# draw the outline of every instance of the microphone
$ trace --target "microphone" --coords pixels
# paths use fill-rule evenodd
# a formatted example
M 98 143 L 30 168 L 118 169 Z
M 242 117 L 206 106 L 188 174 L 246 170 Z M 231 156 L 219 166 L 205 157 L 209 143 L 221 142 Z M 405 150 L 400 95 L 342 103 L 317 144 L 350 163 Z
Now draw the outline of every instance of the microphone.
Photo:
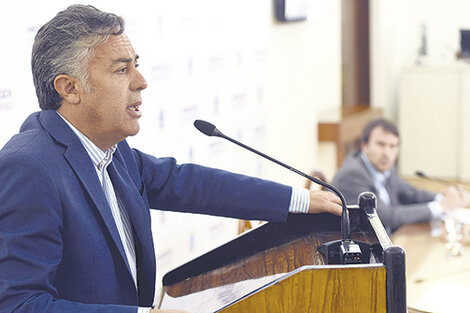
M 341 230 L 342 239 L 339 247 L 337 241 L 323 244 L 327 248 L 319 249 L 319 251 L 324 254 L 329 248 L 330 245 L 340 249 L 339 254 L 341 257 L 343 263 L 360 263 L 364 260 L 361 257 L 361 251 L 358 245 L 353 242 L 351 238 L 351 231 L 349 213 L 344 195 L 334 186 L 302 172 L 261 152 L 225 135 L 216 128 L 216 126 L 206 121 L 200 120 L 194 120 L 194 126 L 205 135 L 219 137 L 225 139 L 261 156 L 296 173 L 312 181 L 333 191 L 340 199 L 342 203 Z M 327 255 L 324 256 L 328 259 Z
M 470 192 L 466 187 L 465 189 L 462 185 L 456 184 L 456 183 L 449 180 L 444 179 L 439 177 L 432 177 L 427 175 L 422 171 L 417 170 L 415 173 L 415 175 L 421 178 L 426 179 L 433 181 L 435 181 L 445 185 L 458 185 L 463 189 L 469 192 Z
M 448 180 L 443 179 L 438 177 L 431 177 L 427 175 L 422 171 L 417 170 L 415 173 L 415 175 L 421 178 L 427 179 L 432 181 L 436 181 L 447 185 L 455 185 L 455 183 Z

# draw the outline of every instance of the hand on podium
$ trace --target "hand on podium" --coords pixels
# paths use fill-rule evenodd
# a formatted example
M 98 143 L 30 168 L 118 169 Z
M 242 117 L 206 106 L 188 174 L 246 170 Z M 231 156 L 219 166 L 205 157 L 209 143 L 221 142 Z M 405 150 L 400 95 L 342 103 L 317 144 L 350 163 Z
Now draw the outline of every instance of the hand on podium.
M 328 191 L 310 190 L 310 203 L 308 213 L 331 213 L 336 215 L 341 216 L 342 212 L 342 206 L 340 198 L 333 193 Z

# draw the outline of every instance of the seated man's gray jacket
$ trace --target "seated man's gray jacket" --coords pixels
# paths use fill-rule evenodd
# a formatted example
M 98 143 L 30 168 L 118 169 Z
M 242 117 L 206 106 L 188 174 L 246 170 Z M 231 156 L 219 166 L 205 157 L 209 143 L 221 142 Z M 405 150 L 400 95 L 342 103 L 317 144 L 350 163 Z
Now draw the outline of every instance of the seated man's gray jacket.
M 370 191 L 377 195 L 377 210 L 382 223 L 389 233 L 393 232 L 401 226 L 408 223 L 415 223 L 428 221 L 432 218 L 432 214 L 426 203 L 434 200 L 435 194 L 415 188 L 399 177 L 396 166 L 392 167 L 392 172 L 386 184 L 386 189 L 390 198 L 390 206 L 383 203 L 378 196 L 373 180 L 362 159 L 360 149 L 349 154 L 333 179 L 332 184 L 338 188 L 344 195 L 348 204 L 357 204 L 359 194 L 365 191 Z

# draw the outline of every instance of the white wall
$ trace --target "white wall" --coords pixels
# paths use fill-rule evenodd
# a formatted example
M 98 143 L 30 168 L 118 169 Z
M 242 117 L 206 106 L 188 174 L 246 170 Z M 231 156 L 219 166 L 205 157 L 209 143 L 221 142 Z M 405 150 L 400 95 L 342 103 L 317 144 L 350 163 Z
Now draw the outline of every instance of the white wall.
M 205 136 L 196 131 L 192 125 L 193 119 L 202 118 L 214 122 L 223 132 L 240 140 L 304 171 L 308 171 L 316 165 L 316 133 L 317 111 L 340 105 L 340 0 L 310 0 L 310 19 L 304 23 L 280 24 L 273 20 L 273 0 L 201 0 L 123 1 L 89 0 L 95 7 L 122 15 L 127 21 L 127 32 L 140 56 L 141 69 L 150 86 L 143 93 L 141 133 L 128 141 L 143 151 L 160 156 L 175 156 L 181 162 L 194 162 L 272 179 L 289 184 L 304 185 L 302 179 L 229 143 Z M 0 147 L 14 134 L 28 114 L 38 109 L 30 69 L 30 56 L 33 39 L 37 29 L 73 1 L 49 1 L 20 0 L 0 2 L 0 34 L 2 66 L 0 72 Z M 236 220 L 154 211 L 152 215 L 153 230 L 159 264 L 158 275 L 190 258 L 235 236 L 236 232 Z
M 317 3 L 322 4 L 312 8 L 312 21 L 304 23 L 288 25 L 282 25 L 276 24 L 271 27 L 271 38 L 269 49 L 267 76 L 268 90 L 267 101 L 270 105 L 267 111 L 267 137 L 268 150 L 281 160 L 303 171 L 307 172 L 314 168 L 322 167 L 317 157 L 317 113 L 340 105 L 341 101 L 341 13 L 340 1 L 311 1 L 311 4 Z M 277 166 L 269 166 L 269 174 L 274 178 L 288 181 L 298 186 L 303 185 L 304 179 Z
M 457 73 L 456 83 L 446 86 L 449 70 L 454 69 L 466 73 L 470 68 L 469 63 L 456 60 L 456 54 L 460 49 L 460 29 L 470 29 L 468 13 L 470 9 L 470 2 L 466 0 L 373 0 L 371 6 L 372 104 L 383 107 L 386 115 L 398 122 L 402 132 L 402 151 L 399 161 L 399 168 L 403 175 L 411 176 L 416 169 L 422 170 L 432 176 L 440 176 L 455 179 L 467 179 L 466 169 L 468 161 L 463 153 L 468 144 L 465 140 L 468 136 L 466 127 L 469 109 L 463 97 L 463 80 L 458 80 L 461 74 Z M 421 44 L 423 26 L 426 36 L 427 55 L 417 62 L 418 50 Z M 418 80 L 412 80 L 412 73 L 423 73 Z M 430 82 L 432 75 L 436 77 L 434 87 Z M 404 73 L 408 73 L 408 77 L 404 78 Z
M 372 0 L 371 5 L 371 69 L 372 101 L 373 105 L 383 107 L 386 115 L 392 118 L 397 118 L 398 94 L 398 89 L 401 69 L 406 66 L 414 65 L 421 40 L 421 28 L 423 24 L 426 29 L 427 48 L 428 54 L 423 60 L 423 65 L 440 65 L 455 62 L 455 54 L 460 48 L 460 35 L 459 30 L 465 28 L 470 30 L 470 19 L 468 15 L 470 8 L 470 2 L 466 0 Z

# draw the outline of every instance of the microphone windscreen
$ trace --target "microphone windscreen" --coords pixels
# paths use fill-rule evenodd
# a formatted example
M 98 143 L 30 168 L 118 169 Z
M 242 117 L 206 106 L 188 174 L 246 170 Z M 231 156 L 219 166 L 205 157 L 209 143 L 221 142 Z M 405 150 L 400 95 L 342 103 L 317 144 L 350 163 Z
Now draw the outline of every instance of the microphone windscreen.
M 421 177 L 426 177 L 426 175 L 421 171 L 417 171 L 416 170 L 415 175 Z
M 216 126 L 208 122 L 201 120 L 195 120 L 194 122 L 194 126 L 200 131 L 206 135 L 211 136 L 213 136 L 214 132 L 214 131 L 216 128 Z

